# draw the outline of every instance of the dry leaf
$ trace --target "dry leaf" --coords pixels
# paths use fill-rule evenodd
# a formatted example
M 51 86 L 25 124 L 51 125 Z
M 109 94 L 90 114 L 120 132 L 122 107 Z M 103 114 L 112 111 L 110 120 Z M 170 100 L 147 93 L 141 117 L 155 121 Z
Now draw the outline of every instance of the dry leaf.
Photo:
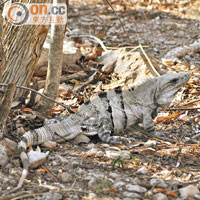
M 166 190 L 163 188 L 156 188 L 157 192 L 162 193 L 164 193 Z
M 180 113 L 174 113 L 165 117 L 163 116 L 157 117 L 156 122 L 156 123 L 163 122 L 167 122 L 171 120 L 172 119 L 178 118 L 182 113 L 183 115 L 183 112 L 178 112 Z
M 41 168 L 37 170 L 38 173 L 43 174 L 47 171 L 46 170 Z
M 177 197 L 176 196 L 176 192 L 169 191 L 168 190 L 166 194 L 170 197 L 173 198 Z
M 32 112 L 32 109 L 30 108 L 22 107 L 21 110 L 25 112 Z

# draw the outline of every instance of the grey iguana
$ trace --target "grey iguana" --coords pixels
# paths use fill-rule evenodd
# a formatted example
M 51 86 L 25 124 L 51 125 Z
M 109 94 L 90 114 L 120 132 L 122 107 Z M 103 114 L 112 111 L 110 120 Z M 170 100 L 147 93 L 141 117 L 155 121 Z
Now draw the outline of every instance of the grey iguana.
M 69 115 L 58 121 L 37 129 L 26 132 L 22 137 L 18 145 L 18 148 L 23 165 L 23 172 L 16 190 L 22 186 L 24 179 L 27 175 L 28 172 L 29 162 L 26 150 L 29 145 L 35 145 L 43 143 L 47 141 L 63 138 L 66 140 L 71 140 L 81 133 L 92 135 L 97 134 L 101 141 L 114 144 L 121 143 L 129 141 L 129 139 L 122 136 L 113 136 L 112 133 L 122 133 L 127 128 L 135 124 L 142 123 L 143 128 L 147 131 L 153 132 L 154 130 L 153 118 L 156 117 L 158 108 L 167 107 L 169 105 L 180 88 L 189 80 L 190 76 L 188 72 L 179 72 L 181 73 L 166 74 L 159 77 L 153 78 L 134 88 L 126 89 L 117 88 L 113 90 L 109 90 L 91 97 L 89 101 L 83 104 L 75 114 Z

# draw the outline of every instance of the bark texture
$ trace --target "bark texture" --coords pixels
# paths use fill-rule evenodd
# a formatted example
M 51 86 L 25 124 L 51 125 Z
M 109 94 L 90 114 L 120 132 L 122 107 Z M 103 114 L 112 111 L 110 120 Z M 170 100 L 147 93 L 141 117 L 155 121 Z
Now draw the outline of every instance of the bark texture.
M 5 54 L 4 51 L 1 38 L 0 39 L 0 79 L 1 79 L 3 71 L 4 71 L 6 64 Z
M 5 126 L 6 121 L 11 108 L 12 101 L 13 99 L 14 93 L 16 89 L 16 83 L 9 83 L 6 91 L 4 97 L 3 101 L 0 107 L 0 130 L 1 130 L 0 134 L 0 138 L 4 137 L 3 136 L 3 134 Z
M 63 46 L 63 42 L 66 26 L 62 25 L 52 25 L 51 30 L 52 28 L 51 42 L 49 52 L 48 65 L 47 74 L 44 92 L 45 95 L 52 98 L 52 99 L 56 99 L 58 92 L 59 85 L 62 68 L 62 62 L 63 52 L 62 54 Z M 54 104 L 54 102 L 50 101 L 49 101 L 45 98 L 42 97 L 36 107 L 39 112 L 45 116 L 47 116 Z
M 15 26 L 11 24 L 4 18 L 2 35 L 3 41 L 3 45 L 5 52 L 6 62 L 6 67 L 1 78 L 1 82 L 7 83 L 14 82 L 21 86 L 28 86 L 34 71 L 37 62 L 40 56 L 43 44 L 47 35 L 50 26 L 39 25 L 41 26 L 35 25 L 29 25 Z M 15 97 L 21 97 L 24 91 L 17 89 L 16 94 L 15 92 Z M 44 0 L 42 1 L 36 1 L 39 2 L 48 2 Z M 30 1 L 31 4 L 34 1 Z M 21 1 L 24 2 L 26 1 Z

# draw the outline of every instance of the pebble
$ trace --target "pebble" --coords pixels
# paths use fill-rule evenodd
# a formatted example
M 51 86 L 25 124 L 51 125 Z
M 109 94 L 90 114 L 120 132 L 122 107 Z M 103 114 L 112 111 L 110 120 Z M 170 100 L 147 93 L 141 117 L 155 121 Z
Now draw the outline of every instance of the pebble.
M 52 166 L 57 166 L 59 164 L 55 161 L 52 161 Z
M 93 189 L 97 189 L 97 188 L 99 185 L 98 180 L 95 178 L 91 178 L 89 182 L 88 183 L 88 187 Z
M 63 172 L 61 175 L 62 182 L 64 183 L 69 182 L 73 180 L 72 175 L 67 172 Z
M 142 181 L 136 177 L 132 180 L 132 184 L 136 185 L 140 185 Z
M 110 172 L 109 175 L 111 178 L 118 178 L 120 175 L 116 173 L 112 172 Z
M 64 164 L 68 164 L 70 162 L 64 157 L 59 155 L 55 155 L 55 160 L 57 160 Z
M 93 143 L 89 144 L 85 147 L 88 149 L 90 149 L 95 148 L 95 144 Z
M 89 193 L 89 197 L 91 198 L 95 198 L 97 195 L 94 193 Z
M 175 45 L 176 43 L 176 41 L 165 41 L 164 43 L 167 45 Z
M 123 185 L 124 187 L 125 183 L 121 181 L 117 182 L 112 186 L 115 188 L 122 188 Z
M 156 146 L 157 142 L 157 141 L 152 140 L 148 140 L 145 144 L 144 142 L 144 146 L 147 147 L 152 147 Z
M 86 143 L 87 145 L 90 141 L 89 137 L 85 136 L 87 135 L 82 134 L 80 135 L 78 135 L 74 140 L 74 144 L 78 144 L 77 145 L 81 143 Z
M 120 156 L 122 160 L 124 159 L 125 160 L 129 160 L 130 158 L 130 152 L 125 150 L 124 151 L 120 151 L 106 150 L 106 155 L 109 159 L 110 158 L 114 159 L 119 157 Z
M 148 191 L 147 190 L 147 189 L 141 186 L 137 185 L 127 184 L 126 187 L 127 190 L 130 191 L 141 193 Z
M 167 186 L 167 185 L 164 181 L 163 179 L 159 178 L 154 178 L 150 180 L 150 183 L 152 186 L 155 185 L 162 188 L 166 188 Z
M 145 166 L 141 167 L 140 169 L 138 169 L 136 173 L 143 174 L 147 174 L 148 171 L 146 167 Z
M 180 194 L 183 199 L 187 199 L 189 196 L 193 196 L 199 193 L 199 191 L 198 187 L 197 187 L 193 185 L 189 185 L 183 188 L 179 189 Z
M 2 140 L 1 139 L 0 144 L 3 145 L 5 147 L 7 155 L 15 155 L 17 150 L 17 143 L 7 138 L 6 138 Z
M 103 157 L 104 156 L 104 152 L 102 151 L 98 151 L 95 156 L 98 157 Z
M 57 142 L 53 141 L 47 141 L 45 142 L 41 145 L 49 149 L 53 149 L 56 148 L 57 144 Z
M 42 199 L 49 200 L 53 200 L 51 199 L 55 200 L 59 200 L 63 199 L 61 194 L 57 192 L 46 192 L 48 193 L 44 193 L 42 197 Z
M 87 153 L 87 155 L 91 155 L 89 156 L 96 155 L 98 151 L 98 149 L 97 148 L 94 148 L 90 149 Z
M 140 198 L 140 196 L 136 193 L 128 192 L 124 191 L 126 192 L 123 192 L 123 196 L 125 197 L 132 198 Z
M 157 194 L 153 196 L 153 200 L 168 200 L 168 198 L 165 194 L 161 193 L 157 193 Z

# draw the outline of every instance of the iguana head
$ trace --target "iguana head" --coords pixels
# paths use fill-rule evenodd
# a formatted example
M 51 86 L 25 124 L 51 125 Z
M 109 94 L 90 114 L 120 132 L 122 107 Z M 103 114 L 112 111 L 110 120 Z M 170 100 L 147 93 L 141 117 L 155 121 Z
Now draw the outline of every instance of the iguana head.
M 157 83 L 154 99 L 157 104 L 162 107 L 168 107 L 171 102 L 180 88 L 190 79 L 190 74 L 187 72 L 181 72 L 179 73 L 172 73 L 163 75 L 159 77 L 156 77 L 157 81 L 156 81 Z

